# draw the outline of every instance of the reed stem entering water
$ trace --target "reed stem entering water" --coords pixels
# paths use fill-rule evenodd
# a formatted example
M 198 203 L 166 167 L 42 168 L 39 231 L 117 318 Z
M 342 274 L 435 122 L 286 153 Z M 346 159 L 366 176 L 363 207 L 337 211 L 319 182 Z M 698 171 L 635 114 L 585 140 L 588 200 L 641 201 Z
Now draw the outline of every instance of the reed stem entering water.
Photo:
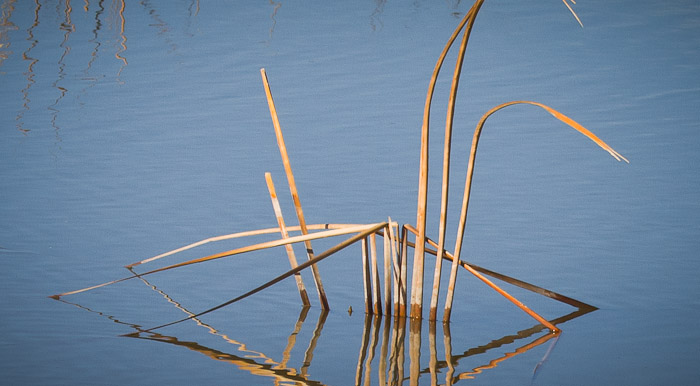
M 265 177 L 273 207 L 280 229 L 282 239 L 288 239 L 289 235 L 286 229 L 284 220 L 279 202 L 272 179 L 270 172 L 265 173 Z M 310 304 L 309 298 L 300 273 L 296 273 L 294 277 L 304 306 L 309 306 Z M 286 244 L 285 249 L 292 269 L 297 267 L 298 265 L 293 248 L 291 244 Z
M 272 96 L 265 70 L 264 68 L 260 70 L 264 87 L 277 140 L 284 167 L 287 177 L 289 186 L 302 234 L 306 235 L 308 232 L 295 181 L 286 147 L 282 133 L 281 128 Z M 312 272 L 322 308 L 326 310 L 329 309 L 328 301 L 321 281 L 320 274 L 317 267 L 313 264 Z M 304 242 L 309 260 L 314 259 L 314 252 L 310 240 Z

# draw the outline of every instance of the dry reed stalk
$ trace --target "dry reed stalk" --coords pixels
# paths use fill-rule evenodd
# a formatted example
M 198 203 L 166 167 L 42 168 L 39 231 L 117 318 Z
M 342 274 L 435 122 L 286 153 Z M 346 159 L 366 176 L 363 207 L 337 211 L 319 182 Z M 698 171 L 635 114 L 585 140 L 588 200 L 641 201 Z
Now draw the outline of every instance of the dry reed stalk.
M 308 234 L 308 230 L 306 224 L 295 181 L 286 147 L 282 133 L 281 128 L 272 96 L 265 70 L 264 68 L 260 70 L 275 132 L 278 145 L 282 159 L 288 182 L 302 234 Z M 316 266 L 312 266 L 312 273 L 321 304 L 322 308 L 326 310 L 330 308 L 327 299 L 321 280 L 320 275 Z M 311 260 L 315 257 L 310 241 L 305 241 L 305 245 L 308 259 Z
M 403 317 L 408 316 L 407 309 L 408 302 L 407 275 L 407 262 L 408 258 L 407 251 L 408 244 L 407 239 L 407 232 L 405 227 L 402 228 L 401 247 L 401 253 L 400 260 L 401 264 L 399 300 L 399 309 L 397 313 L 398 316 Z
M 478 272 L 505 282 L 518 287 L 525 289 L 543 296 L 551 298 L 574 307 L 585 309 L 597 309 L 597 308 L 588 304 L 555 292 L 520 280 L 479 266 L 459 259 L 459 264 L 466 269 L 467 265 Z M 445 251 L 443 258 L 449 261 L 453 261 L 454 257 L 449 251 Z M 437 250 L 432 250 L 427 247 L 425 252 L 437 256 Z M 437 243 L 428 238 L 427 243 L 437 248 Z
M 557 332 L 560 330 L 521 302 L 504 290 L 482 275 L 470 265 L 465 263 L 461 265 L 479 279 L 500 294 L 536 320 L 548 328 L 553 332 Z M 456 254 L 452 258 L 453 264 L 458 264 L 462 262 L 455 258 Z M 416 231 L 412 227 L 406 226 L 406 228 L 412 231 Z M 449 319 L 445 318 L 443 322 L 449 322 Z M 445 257 L 449 256 L 446 252 Z M 450 316 L 447 313 L 446 311 L 446 316 Z
M 370 276 L 369 259 L 368 243 L 365 237 L 361 242 L 362 253 L 361 254 L 362 261 L 363 283 L 364 294 L 365 304 L 365 314 L 373 314 L 372 303 L 372 288 Z
M 399 257 L 397 254 L 397 244 L 396 233 L 394 232 L 393 223 L 390 216 L 389 221 L 390 225 L 387 230 L 391 244 L 391 255 L 392 267 L 390 270 L 393 274 L 393 294 L 394 313 L 398 315 L 398 308 L 400 293 L 399 295 L 400 279 L 400 264 Z M 387 303 L 387 315 L 391 314 L 389 313 L 389 303 Z
M 376 239 L 376 235 L 374 233 L 370 235 L 370 245 L 371 267 L 371 271 L 373 294 L 373 307 L 374 313 L 378 315 L 382 315 L 381 292 L 380 282 L 379 277 L 378 271 L 377 254 Z
M 207 238 L 161 254 L 124 266 L 126 268 L 130 268 L 181 252 L 187 250 L 212 242 L 220 241 L 244 237 L 254 236 L 266 234 L 279 233 L 281 228 L 264 228 L 266 229 L 261 229 L 234 233 Z M 312 224 L 307 226 L 307 230 L 318 230 L 341 229 L 356 226 L 362 224 Z M 302 230 L 300 226 L 291 226 L 286 228 L 289 232 Z
M 438 254 L 436 259 L 429 315 L 429 320 L 436 320 L 437 316 L 437 311 L 438 299 L 442 266 L 442 256 L 444 249 L 447 215 L 450 165 L 451 143 L 454 113 L 457 93 L 463 63 L 468 41 L 470 36 L 478 9 L 478 6 L 473 15 L 469 20 L 464 30 L 462 42 L 457 57 L 448 103 L 444 140 L 443 159 L 443 167 L 440 215 L 438 245 Z
M 583 25 L 581 21 L 578 16 L 572 8 L 568 3 L 567 0 L 562 0 L 563 2 L 575 18 L 582 28 L 583 28 Z M 576 4 L 575 0 L 571 0 L 573 4 Z
M 421 138 L 420 163 L 417 214 L 416 226 L 419 232 L 415 244 L 411 298 L 411 317 L 418 318 L 422 318 L 423 273 L 424 265 L 424 246 L 426 222 L 427 197 L 429 145 L 429 129 L 430 111 L 436 80 L 445 58 L 452 44 L 466 23 L 474 17 L 484 0 L 477 0 L 462 20 L 451 36 L 438 59 L 429 83 L 424 110 Z
M 189 317 L 165 324 L 145 330 L 147 332 L 173 325 L 193 318 L 201 316 L 222 308 L 246 298 L 267 288 L 319 262 L 337 252 L 361 240 L 386 226 L 386 222 L 375 224 L 374 225 L 342 242 L 315 256 L 314 259 L 307 261 L 263 284 L 233 299 Z
M 438 368 L 437 350 L 436 339 L 436 325 L 435 320 L 429 320 L 429 361 L 430 385 L 438 385 L 438 377 L 437 375 L 439 371 Z
M 504 103 L 493 108 L 483 115 L 477 125 L 474 134 L 470 154 L 460 217 L 456 242 L 454 250 L 454 254 L 455 258 L 452 264 L 445 307 L 444 320 L 449 322 L 454 294 L 454 286 L 456 281 L 457 267 L 462 245 L 467 216 L 471 186 L 479 138 L 485 122 L 492 114 L 506 107 L 518 104 L 527 104 L 536 106 L 542 108 L 556 118 L 584 135 L 606 151 L 618 161 L 623 160 L 629 164 L 629 161 L 591 132 L 575 121 L 567 116 L 541 103 L 529 101 L 513 101 Z
M 130 276 L 104 283 L 78 290 L 72 291 L 50 296 L 51 298 L 58 299 L 63 296 L 75 294 L 117 283 L 143 276 L 176 268 L 198 263 L 253 251 L 271 248 L 304 241 L 330 237 L 359 232 L 365 233 L 369 229 L 382 229 L 376 227 L 380 224 L 387 224 L 385 223 L 378 223 L 372 224 L 348 227 L 340 229 L 336 229 L 304 235 L 291 237 L 287 239 L 276 240 L 255 244 L 223 252 L 171 265 L 136 275 Z
M 268 171 L 265 175 L 266 182 L 277 221 L 279 226 L 282 239 L 288 239 L 289 235 L 286 228 L 280 205 L 272 178 L 270 173 Z M 294 277 L 304 306 L 309 306 L 310 304 L 309 298 L 300 273 L 296 273 Z M 293 248 L 291 244 L 286 244 L 285 249 L 292 269 L 298 266 Z
M 283 354 L 283 361 L 278 364 L 275 360 L 261 352 L 252 350 L 246 347 L 246 345 L 229 337 L 228 335 L 221 333 L 210 325 L 193 316 L 192 320 L 198 325 L 205 328 L 211 334 L 220 337 L 229 344 L 233 344 L 237 347 L 237 351 L 245 353 L 245 358 L 250 359 L 260 359 L 264 363 L 273 366 L 275 370 L 291 371 L 285 364 L 289 359 L 289 355 L 291 348 Z M 176 308 L 190 316 L 196 315 L 188 310 L 166 293 L 152 284 L 146 278 L 138 278 L 147 286 L 160 295 Z M 309 307 L 303 307 L 300 314 L 299 319 L 301 322 L 297 322 L 298 327 L 289 339 L 291 341 L 301 327 L 301 323 L 308 312 Z M 127 334 L 121 336 L 140 338 L 140 326 L 131 326 L 139 331 L 135 333 Z M 114 321 L 118 321 L 114 317 L 95 311 L 86 309 L 91 312 L 96 312 L 101 315 L 109 318 Z M 59 300 L 68 304 L 73 304 L 81 308 L 87 308 L 63 300 Z M 241 368 L 241 363 L 236 363 L 236 361 L 230 361 L 240 366 Z M 290 381 L 284 377 L 279 377 L 283 380 Z M 212 357 L 217 360 L 221 360 L 221 358 Z M 133 270 L 129 269 L 135 274 Z M 154 333 L 153 335 L 159 335 Z M 250 372 L 255 373 L 255 371 Z
M 391 315 L 391 284 L 392 270 L 391 261 L 391 243 L 393 243 L 393 239 L 391 238 L 389 230 L 392 226 L 390 218 L 389 223 L 385 231 L 385 235 L 383 238 L 383 244 L 384 264 L 383 268 L 384 278 L 384 299 L 385 315 Z

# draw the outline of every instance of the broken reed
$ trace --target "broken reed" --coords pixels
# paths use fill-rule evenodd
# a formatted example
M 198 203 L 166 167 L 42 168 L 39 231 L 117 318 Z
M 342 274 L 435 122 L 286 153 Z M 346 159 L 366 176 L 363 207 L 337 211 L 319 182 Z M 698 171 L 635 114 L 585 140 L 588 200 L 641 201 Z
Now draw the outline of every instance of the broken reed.
M 260 71 L 275 132 L 278 145 L 282 159 L 290 190 L 293 200 L 299 224 L 302 234 L 306 235 L 308 232 L 295 181 L 286 147 L 282 133 L 274 102 L 264 67 Z M 321 281 L 320 274 L 316 265 L 312 265 L 311 269 L 321 304 L 323 309 L 329 309 L 328 301 Z M 312 260 L 314 257 L 313 249 L 310 240 L 304 242 L 306 249 L 308 260 Z

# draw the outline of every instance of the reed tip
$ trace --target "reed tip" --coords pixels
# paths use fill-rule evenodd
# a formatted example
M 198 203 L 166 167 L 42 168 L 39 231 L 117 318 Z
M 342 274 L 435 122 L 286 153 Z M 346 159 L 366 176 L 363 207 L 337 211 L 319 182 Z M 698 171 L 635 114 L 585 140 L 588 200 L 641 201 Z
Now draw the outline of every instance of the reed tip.
M 48 297 L 53 299 L 56 300 L 60 300 L 60 295 L 50 295 L 52 296 L 48 296 Z

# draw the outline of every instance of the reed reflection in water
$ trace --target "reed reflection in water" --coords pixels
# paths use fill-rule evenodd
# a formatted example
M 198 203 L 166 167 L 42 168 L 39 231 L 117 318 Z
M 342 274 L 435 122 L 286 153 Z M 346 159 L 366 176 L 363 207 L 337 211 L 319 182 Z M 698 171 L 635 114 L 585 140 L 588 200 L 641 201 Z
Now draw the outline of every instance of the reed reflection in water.
M 27 127 L 26 114 L 44 109 L 49 111 L 49 123 L 58 137 L 60 130 L 60 115 L 63 103 L 70 102 L 67 97 L 73 93 L 77 102 L 83 100 L 88 91 L 102 80 L 112 81 L 118 85 L 126 83 L 121 76 L 129 64 L 127 21 L 127 10 L 136 6 L 147 12 L 153 21 L 149 26 L 154 27 L 157 34 L 164 37 L 172 52 L 177 49 L 176 38 L 168 37 L 169 23 L 160 16 L 158 10 L 148 1 L 127 4 L 126 0 L 110 0 L 86 1 L 76 10 L 70 0 L 54 2 L 35 0 L 31 3 L 20 4 L 13 0 L 3 0 L 0 4 L 0 67 L 14 55 L 19 55 L 23 64 L 24 85 L 21 90 L 21 107 L 15 116 L 16 128 L 26 134 L 38 127 Z M 191 0 L 184 11 L 187 16 L 187 24 L 191 25 L 199 11 L 199 0 Z M 52 95 L 40 102 L 39 90 L 33 90 L 38 81 L 41 89 L 45 85 L 54 91 Z M 31 20 L 13 21 L 22 11 L 31 13 Z M 23 41 L 9 35 L 21 33 L 23 28 L 25 47 L 18 46 Z M 12 41 L 22 52 L 11 50 Z M 61 40 L 53 41 L 49 38 L 58 36 Z M 56 28 L 60 34 L 55 34 Z
M 420 320 L 400 317 L 392 318 L 379 315 L 364 314 L 363 324 L 355 373 L 354 385 L 402 385 L 437 384 L 452 385 L 462 380 L 472 379 L 489 370 L 495 370 L 504 361 L 526 353 L 549 342 L 549 346 L 544 355 L 533 370 L 533 378 L 549 355 L 559 337 L 559 333 L 551 333 L 541 324 L 487 341 L 483 344 L 470 347 L 461 347 L 452 343 L 450 323 L 444 323 L 439 330 L 435 320 L 425 324 Z M 301 308 L 298 319 L 291 329 L 282 353 L 278 354 L 265 353 L 247 348 L 256 344 L 255 338 L 236 339 L 195 317 L 191 319 L 210 334 L 219 337 L 230 349 L 214 348 L 182 336 L 169 335 L 148 331 L 139 325 L 126 322 L 115 316 L 105 314 L 79 304 L 60 299 L 60 301 L 107 318 L 115 323 L 127 326 L 135 331 L 122 336 L 164 343 L 185 348 L 219 362 L 235 365 L 238 369 L 263 378 L 271 378 L 275 384 L 325 385 L 326 381 L 316 378 L 311 368 L 315 350 L 322 337 L 322 332 L 330 311 L 320 310 L 314 328 L 298 367 L 292 366 L 292 352 L 299 341 L 299 334 L 307 320 L 310 307 Z M 190 317 L 196 315 L 169 295 L 140 276 L 141 281 L 175 307 Z M 558 325 L 593 311 L 594 307 L 583 306 L 572 312 L 551 320 L 552 324 Z M 428 368 L 421 365 L 422 345 L 426 325 L 428 337 Z M 467 361 L 482 363 L 478 366 L 459 364 Z M 444 347 L 444 355 L 438 352 L 438 347 Z M 333 341 L 335 337 L 327 336 L 328 340 Z M 408 351 L 408 364 L 405 358 Z

